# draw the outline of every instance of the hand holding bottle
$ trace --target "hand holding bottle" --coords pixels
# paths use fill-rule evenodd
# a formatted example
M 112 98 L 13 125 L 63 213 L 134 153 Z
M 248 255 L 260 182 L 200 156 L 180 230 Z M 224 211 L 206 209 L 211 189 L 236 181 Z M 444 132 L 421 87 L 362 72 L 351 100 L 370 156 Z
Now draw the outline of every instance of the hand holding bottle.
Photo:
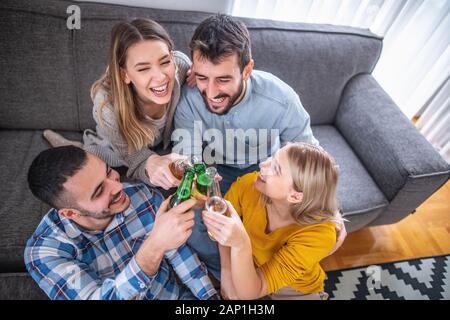
M 158 272 L 161 261 L 165 253 L 170 250 L 173 250 L 185 243 L 191 234 L 194 223 L 194 212 L 191 207 L 196 203 L 193 199 L 185 202 L 173 209 L 167 209 L 170 199 L 166 199 L 161 205 L 156 215 L 153 227 L 149 235 L 140 247 L 135 257 L 137 263 L 147 275 L 154 275 Z
M 170 169 L 170 164 L 178 160 L 183 160 L 187 157 L 172 153 L 167 155 L 161 156 L 155 153 L 150 156 L 147 160 L 145 166 L 145 172 L 149 180 L 150 184 L 156 186 L 161 187 L 166 190 L 175 187 L 179 184 L 180 180 L 175 177 L 172 173 Z
M 170 198 L 165 200 L 161 205 L 156 215 L 154 225 L 149 237 L 151 237 L 151 241 L 159 243 L 164 251 L 177 248 L 181 245 L 185 243 L 191 234 L 194 223 L 194 210 L 192 209 L 196 202 L 192 199 L 189 199 L 171 209 L 169 207 Z

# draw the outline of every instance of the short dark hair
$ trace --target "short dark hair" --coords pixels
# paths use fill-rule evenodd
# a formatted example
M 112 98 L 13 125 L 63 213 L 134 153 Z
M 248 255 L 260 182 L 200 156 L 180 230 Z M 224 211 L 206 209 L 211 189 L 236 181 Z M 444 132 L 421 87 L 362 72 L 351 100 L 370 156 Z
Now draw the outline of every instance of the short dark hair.
M 72 206 L 65 192 L 63 184 L 86 164 L 87 160 L 87 154 L 83 149 L 73 146 L 65 146 L 48 149 L 42 152 L 34 159 L 29 169 L 27 178 L 29 187 L 34 196 L 54 208 L 59 209 Z
M 199 50 L 200 55 L 215 64 L 219 63 L 222 58 L 237 52 L 241 73 L 245 66 L 251 61 L 251 46 L 249 33 L 247 28 L 244 23 L 228 15 L 222 14 L 216 14 L 201 22 L 196 29 L 189 45 L 192 59 L 194 50 Z

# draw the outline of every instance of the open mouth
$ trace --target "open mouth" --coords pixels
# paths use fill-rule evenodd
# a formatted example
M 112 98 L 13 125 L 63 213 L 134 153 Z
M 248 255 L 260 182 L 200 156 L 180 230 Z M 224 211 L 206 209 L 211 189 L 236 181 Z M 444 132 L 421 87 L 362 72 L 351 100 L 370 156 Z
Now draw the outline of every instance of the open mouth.
M 226 98 L 227 97 L 220 97 L 222 98 L 209 99 L 212 103 L 216 103 L 219 104 L 223 102 Z
M 229 96 L 223 96 L 219 98 L 212 98 L 214 99 L 208 98 L 206 96 L 209 105 L 213 108 L 220 108 L 224 106 L 228 97 Z
M 168 83 L 165 83 L 167 84 L 158 87 L 150 88 L 154 95 L 158 97 L 163 97 L 167 95 L 168 91 Z
M 112 205 L 123 202 L 125 199 L 125 193 L 122 191 L 121 191 L 116 195 L 114 196 L 110 204 L 111 205 Z

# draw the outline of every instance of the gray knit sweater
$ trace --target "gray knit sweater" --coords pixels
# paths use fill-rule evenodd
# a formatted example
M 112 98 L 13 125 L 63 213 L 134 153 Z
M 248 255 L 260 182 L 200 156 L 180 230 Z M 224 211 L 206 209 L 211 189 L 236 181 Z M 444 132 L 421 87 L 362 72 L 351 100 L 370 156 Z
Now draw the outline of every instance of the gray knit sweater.
M 99 90 L 93 100 L 93 116 L 96 123 L 96 132 L 90 130 L 86 130 L 83 137 L 84 149 L 96 155 L 111 166 L 115 167 L 120 166 L 124 166 L 128 167 L 127 178 L 142 180 L 148 184 L 150 183 L 145 173 L 145 163 L 149 156 L 156 152 L 161 153 L 155 150 L 156 145 L 149 145 L 137 151 L 130 154 L 128 151 L 128 145 L 119 128 L 112 104 L 108 104 L 101 109 L 102 115 L 102 123 L 98 117 L 100 107 L 106 96 L 106 91 Z M 167 121 L 162 133 L 162 139 L 163 145 L 162 152 L 168 149 L 173 129 L 173 118 L 175 110 L 180 98 L 181 87 L 185 81 L 187 71 L 190 67 L 191 63 L 189 58 L 181 52 L 175 50 L 174 55 L 174 60 L 177 67 L 177 71 L 172 95 L 167 113 Z

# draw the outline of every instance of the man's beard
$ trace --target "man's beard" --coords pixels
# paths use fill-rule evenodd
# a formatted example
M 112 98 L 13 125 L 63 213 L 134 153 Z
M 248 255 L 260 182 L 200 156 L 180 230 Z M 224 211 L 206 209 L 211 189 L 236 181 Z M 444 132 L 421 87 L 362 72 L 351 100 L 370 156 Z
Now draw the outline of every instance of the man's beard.
M 239 86 L 239 89 L 236 94 L 230 97 L 229 95 L 225 94 L 220 94 L 212 99 L 228 98 L 229 96 L 229 103 L 221 113 L 219 113 L 213 110 L 209 104 L 209 102 L 205 91 L 204 90 L 201 94 L 203 99 L 206 106 L 210 112 L 218 114 L 223 115 L 227 114 L 231 108 L 235 105 L 237 99 L 241 96 L 242 92 L 244 89 L 244 80 L 242 80 Z
M 113 216 L 116 215 L 109 210 L 110 209 L 100 212 L 93 212 L 82 209 L 78 209 L 81 213 L 84 216 L 93 218 L 99 220 L 104 220 L 109 219 Z
M 80 207 L 79 205 L 77 209 L 84 216 L 99 220 L 104 220 L 109 219 L 115 215 L 117 213 L 113 213 L 110 208 L 111 208 L 112 202 L 114 198 L 114 196 L 112 196 L 107 209 L 104 210 L 99 212 L 93 212 Z

